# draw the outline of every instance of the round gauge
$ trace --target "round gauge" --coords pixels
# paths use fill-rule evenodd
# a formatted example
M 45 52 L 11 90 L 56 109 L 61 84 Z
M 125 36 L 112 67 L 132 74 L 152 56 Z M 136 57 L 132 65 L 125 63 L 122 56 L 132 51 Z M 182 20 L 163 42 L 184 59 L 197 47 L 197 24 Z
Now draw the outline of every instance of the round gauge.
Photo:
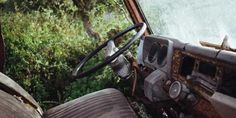
M 158 56 L 157 63 L 158 65 L 162 65 L 164 61 L 165 60 L 167 55 L 168 49 L 167 45 L 162 45 L 160 50 L 158 54 L 160 54 Z
M 161 51 L 160 50 L 161 45 L 158 43 L 154 43 L 151 47 L 149 51 L 148 57 L 148 61 L 152 63 L 156 60 L 159 54 L 157 54 Z
M 180 82 L 178 81 L 176 81 L 172 83 L 169 89 L 169 96 L 173 99 L 175 99 L 180 96 L 182 90 L 182 86 Z

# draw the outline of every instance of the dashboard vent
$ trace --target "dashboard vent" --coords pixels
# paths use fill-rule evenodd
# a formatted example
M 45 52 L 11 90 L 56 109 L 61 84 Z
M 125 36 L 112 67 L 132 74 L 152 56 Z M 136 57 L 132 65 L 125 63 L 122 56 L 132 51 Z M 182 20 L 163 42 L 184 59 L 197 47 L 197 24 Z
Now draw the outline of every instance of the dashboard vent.
M 218 91 L 224 94 L 234 97 L 236 97 L 236 70 L 232 71 L 234 70 L 225 69 L 223 75 L 222 81 L 219 87 L 218 86 Z
M 182 65 L 180 71 L 180 75 L 186 77 L 187 75 L 191 75 L 194 68 L 195 60 L 195 59 L 189 56 L 184 55 L 182 59 Z
M 198 71 L 203 74 L 211 77 L 215 77 L 216 71 L 216 66 L 212 64 L 206 62 L 202 62 L 202 60 L 199 65 L 199 67 Z

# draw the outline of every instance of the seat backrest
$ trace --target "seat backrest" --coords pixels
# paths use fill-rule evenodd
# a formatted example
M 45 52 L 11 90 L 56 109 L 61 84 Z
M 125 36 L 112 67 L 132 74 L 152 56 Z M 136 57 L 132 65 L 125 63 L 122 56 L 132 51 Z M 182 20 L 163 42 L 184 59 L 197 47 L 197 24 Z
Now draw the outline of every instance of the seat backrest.
M 16 96 L 12 96 L 12 95 L 2 90 L 0 90 L 0 118 L 42 118 L 42 116 L 32 107 L 28 104 L 24 103 L 20 98 Z
M 43 112 L 41 108 L 37 102 L 33 99 L 33 97 L 20 86 L 14 81 L 2 73 L 0 71 L 0 88 L 1 92 L 0 94 L 9 94 L 6 96 L 12 96 L 14 98 L 18 99 L 18 101 L 19 101 L 25 105 L 27 105 L 27 108 L 30 107 L 34 110 L 36 111 L 39 116 L 42 116 Z M 3 98 L 0 99 L 0 101 L 4 101 L 6 99 L 3 99 L 4 97 L 5 96 L 0 96 L 0 97 L 3 97 Z M 18 103 L 12 102 L 9 103 L 16 104 Z M 11 100 L 10 98 L 9 100 Z M 13 106 L 15 106 L 14 104 Z

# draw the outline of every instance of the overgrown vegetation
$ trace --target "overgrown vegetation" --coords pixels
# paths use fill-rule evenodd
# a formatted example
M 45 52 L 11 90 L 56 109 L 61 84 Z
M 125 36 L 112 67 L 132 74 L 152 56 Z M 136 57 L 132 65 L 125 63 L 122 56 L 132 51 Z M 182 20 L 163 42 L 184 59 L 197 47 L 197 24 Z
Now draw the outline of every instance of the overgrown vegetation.
M 76 81 L 70 76 L 72 70 L 78 62 L 82 60 L 86 54 L 96 47 L 100 43 L 104 41 L 108 38 L 107 34 L 112 29 L 123 29 L 130 25 L 130 23 L 125 17 L 121 8 L 122 2 L 119 1 L 108 4 L 105 2 L 100 2 L 100 4 L 93 4 L 92 8 L 87 10 L 86 14 L 89 19 L 90 27 L 86 27 L 81 15 L 81 11 L 75 6 L 72 0 L 56 0 L 52 1 L 42 0 L 6 0 L 1 3 L 1 21 L 6 44 L 7 56 L 5 74 L 9 76 L 22 86 L 25 89 L 37 100 L 44 109 L 48 109 L 52 105 L 56 105 L 50 103 L 57 103 L 59 104 L 64 102 L 94 91 L 108 87 L 114 86 L 117 80 L 113 78 L 112 71 L 108 68 L 101 70 L 95 74 Z M 87 64 L 88 68 L 92 66 L 103 59 L 103 55 L 98 55 Z M 94 36 L 90 34 L 86 28 L 89 28 L 100 35 L 99 40 Z M 81 1 L 85 2 L 87 0 L 81 0 Z

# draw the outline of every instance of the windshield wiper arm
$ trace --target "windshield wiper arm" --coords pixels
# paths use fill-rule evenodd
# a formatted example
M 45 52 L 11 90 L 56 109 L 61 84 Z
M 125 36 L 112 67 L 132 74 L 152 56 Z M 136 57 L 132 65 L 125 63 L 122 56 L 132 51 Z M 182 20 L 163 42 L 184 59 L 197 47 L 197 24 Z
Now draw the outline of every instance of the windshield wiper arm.
M 211 43 L 203 41 L 198 42 L 202 45 L 202 46 L 207 47 L 218 49 L 225 50 L 229 51 L 236 52 L 236 49 L 230 47 L 229 43 L 228 42 L 228 37 L 226 34 L 221 45 Z

